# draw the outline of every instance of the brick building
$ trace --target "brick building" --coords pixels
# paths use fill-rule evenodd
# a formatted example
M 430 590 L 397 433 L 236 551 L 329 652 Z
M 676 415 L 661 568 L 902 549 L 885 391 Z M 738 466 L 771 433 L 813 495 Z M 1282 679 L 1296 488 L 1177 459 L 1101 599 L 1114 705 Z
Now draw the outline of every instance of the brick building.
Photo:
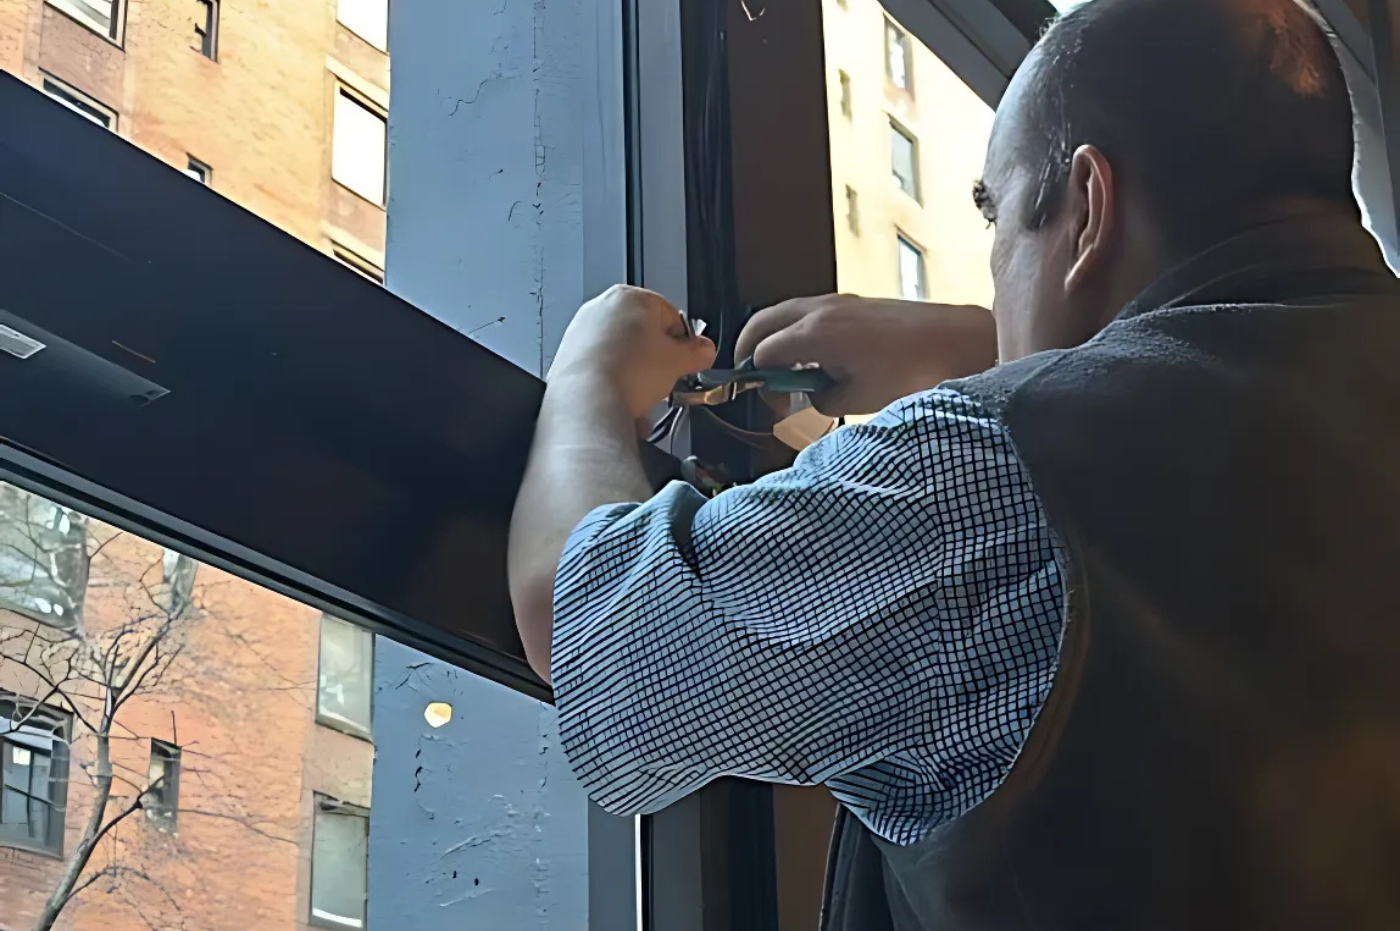
M 30 931 L 83 841 L 97 794 L 101 741 L 108 745 L 114 782 L 103 825 L 139 799 L 141 808 L 105 832 L 78 884 L 93 881 L 61 914 L 54 927 L 79 931 L 184 927 L 201 931 L 364 927 L 367 816 L 374 751 L 370 733 L 373 639 L 345 623 L 11 486 L 0 484 L 0 741 L 5 787 L 0 812 L 0 931 Z M 372 278 L 382 279 L 388 89 L 387 0 L 0 0 L 0 67 L 302 240 Z M 103 700 L 126 686 L 144 642 L 154 643 L 165 664 L 121 706 L 104 742 L 98 739 Z M 48 679 L 77 668 L 87 670 L 57 690 Z M 114 654 L 128 663 L 102 664 Z
M 387 0 L 296 0 L 277 4 L 250 0 L 0 0 L 0 66 L 103 124 L 129 141 L 308 243 L 377 274 L 384 264 L 385 120 L 388 105 Z

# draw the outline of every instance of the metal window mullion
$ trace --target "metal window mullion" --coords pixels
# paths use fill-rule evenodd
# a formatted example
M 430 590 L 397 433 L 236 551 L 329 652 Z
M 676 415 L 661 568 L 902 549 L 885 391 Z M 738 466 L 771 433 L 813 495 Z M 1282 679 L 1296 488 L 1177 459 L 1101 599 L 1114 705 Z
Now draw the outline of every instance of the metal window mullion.
M 55 463 L 0 440 L 0 479 L 155 543 L 185 553 L 196 560 L 420 650 L 533 697 L 545 699 L 549 697 L 523 662 L 417 619 L 387 609 L 317 577 L 83 478 Z

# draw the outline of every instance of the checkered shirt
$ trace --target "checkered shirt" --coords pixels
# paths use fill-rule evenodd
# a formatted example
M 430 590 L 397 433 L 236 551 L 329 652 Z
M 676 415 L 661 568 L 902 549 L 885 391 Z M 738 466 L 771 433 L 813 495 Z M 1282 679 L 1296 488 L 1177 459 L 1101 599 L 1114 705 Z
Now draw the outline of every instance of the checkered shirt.
M 552 670 L 564 747 L 584 788 L 606 809 L 622 814 L 655 812 L 722 775 L 793 784 L 823 784 L 875 833 L 897 844 L 913 843 L 977 805 L 1005 779 L 1052 684 L 1064 625 L 1064 581 L 1061 552 L 1005 430 L 961 393 L 938 388 L 898 402 L 867 423 L 842 429 L 804 451 L 792 468 L 710 499 L 677 482 L 646 503 L 605 506 L 588 515 L 571 536 L 557 572 Z

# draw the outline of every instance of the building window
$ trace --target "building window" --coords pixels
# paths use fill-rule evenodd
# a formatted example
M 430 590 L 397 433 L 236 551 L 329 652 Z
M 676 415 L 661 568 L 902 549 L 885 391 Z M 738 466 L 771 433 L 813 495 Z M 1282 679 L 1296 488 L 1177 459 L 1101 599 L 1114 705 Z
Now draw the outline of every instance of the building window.
M 337 243 L 332 243 L 332 255 L 340 262 L 366 278 L 382 286 L 385 281 L 385 275 L 383 269 L 349 249 Z
M 853 187 L 847 186 L 845 191 L 846 197 L 846 210 L 848 226 L 851 232 L 858 235 L 860 231 L 859 210 L 858 193 Z
M 387 51 L 388 15 L 389 0 L 338 0 L 337 18 L 340 23 L 380 51 Z
M 120 42 L 125 8 L 125 0 L 46 0 L 49 5 L 65 13 L 85 26 L 114 41 Z
M 897 238 L 900 287 L 901 298 L 910 301 L 922 301 L 927 299 L 925 259 L 924 250 L 901 233 Z
M 371 733 L 373 654 L 373 636 L 369 631 L 329 615 L 321 615 L 317 718 L 320 723 L 367 738 Z
M 61 855 L 63 850 L 64 816 L 66 806 L 69 718 L 64 713 L 5 691 L 0 691 L 0 803 L 0 844 L 35 849 Z
M 195 41 L 194 48 L 207 58 L 217 61 L 219 18 L 220 20 L 220 0 L 195 0 Z
M 892 175 L 896 186 L 915 199 L 919 199 L 918 168 L 918 153 L 917 144 L 913 136 L 891 120 L 890 130 Z
M 318 926 L 341 929 L 361 929 L 366 925 L 368 811 L 318 794 L 315 798 L 311 878 L 311 923 Z
M 840 107 L 842 115 L 849 119 L 853 112 L 851 77 L 844 71 L 839 71 L 840 97 Z
M 212 169 L 206 164 L 192 157 L 188 157 L 188 162 L 185 173 L 191 178 L 206 186 L 210 185 L 212 180 Z
M 146 792 L 143 801 L 143 809 L 149 821 L 160 830 L 174 831 L 177 825 L 181 755 L 180 748 L 160 740 L 152 739 Z
M 162 579 L 160 585 L 151 591 L 153 601 L 171 617 L 184 617 L 189 611 L 193 602 L 193 588 L 199 565 L 197 561 L 185 555 L 166 548 L 162 555 Z
M 385 202 L 385 187 L 387 123 L 385 115 L 341 86 L 336 92 L 332 152 L 332 176 L 334 180 L 375 204 L 383 206 Z
M 912 54 L 910 38 L 906 32 L 891 21 L 886 20 L 886 50 L 887 76 L 894 85 L 904 90 L 912 92 Z
M 85 517 L 46 499 L 5 483 L 0 483 L 0 607 L 15 611 L 55 627 L 72 628 L 80 624 L 87 583 L 89 566 Z
M 45 76 L 42 85 L 43 91 L 58 102 L 95 123 L 108 129 L 115 130 L 117 118 L 115 112 L 99 103 L 94 99 L 55 79 Z

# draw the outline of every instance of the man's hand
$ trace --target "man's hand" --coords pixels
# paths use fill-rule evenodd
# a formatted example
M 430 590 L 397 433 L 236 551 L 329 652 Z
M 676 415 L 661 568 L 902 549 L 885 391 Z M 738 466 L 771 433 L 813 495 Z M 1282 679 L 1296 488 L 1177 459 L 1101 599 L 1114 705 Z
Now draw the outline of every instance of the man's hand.
M 709 340 L 692 336 L 678 310 L 653 292 L 618 285 L 581 308 L 566 331 L 550 371 L 533 444 L 513 516 L 508 551 L 508 573 L 518 629 L 530 663 L 542 678 L 549 682 L 555 573 L 569 534 L 590 511 L 602 505 L 643 501 L 652 494 L 642 466 L 634 421 L 668 396 L 677 379 L 712 365 L 716 349 Z
M 806 364 L 818 364 L 835 382 L 833 387 L 812 397 L 815 408 L 829 416 L 874 413 L 902 397 L 937 386 L 945 380 L 973 375 L 991 368 L 998 358 L 995 326 L 990 312 L 980 307 L 931 304 L 837 295 L 790 300 L 755 314 L 736 341 L 735 359 L 753 357 L 758 369 L 783 369 Z
M 617 285 L 583 306 L 567 328 L 547 379 L 551 383 L 576 378 L 605 383 L 619 396 L 633 419 L 641 417 L 669 395 L 677 379 L 712 366 L 715 356 L 715 345 L 707 338 L 692 336 L 680 312 L 658 294 L 639 288 Z

